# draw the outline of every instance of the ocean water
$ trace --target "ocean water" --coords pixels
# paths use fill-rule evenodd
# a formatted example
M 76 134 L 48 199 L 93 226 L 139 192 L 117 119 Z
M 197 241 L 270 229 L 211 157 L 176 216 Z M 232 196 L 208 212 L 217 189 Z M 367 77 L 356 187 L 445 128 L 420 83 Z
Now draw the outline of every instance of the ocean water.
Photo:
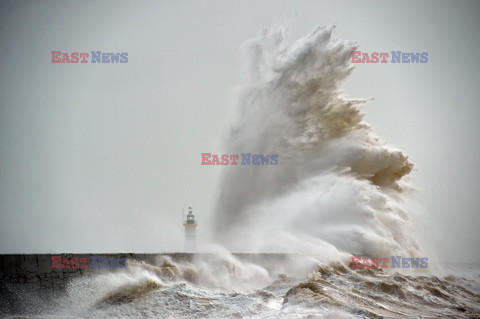
M 263 30 L 244 45 L 246 60 L 243 80 L 237 91 L 237 104 L 223 141 L 225 154 L 253 153 L 262 155 L 277 154 L 279 165 L 224 167 L 219 183 L 219 193 L 212 230 L 216 243 L 223 244 L 212 256 L 198 255 L 190 262 L 177 263 L 164 256 L 153 265 L 131 261 L 126 269 L 74 279 L 63 294 L 46 303 L 32 299 L 29 307 L 12 317 L 80 318 L 480 318 L 480 265 L 440 265 L 434 254 L 419 241 L 410 220 L 416 206 L 410 196 L 414 189 L 404 178 L 413 170 L 413 164 L 405 153 L 378 137 L 363 119 L 362 106 L 366 100 L 346 98 L 339 86 L 353 70 L 350 60 L 356 43 L 334 39 L 332 27 L 322 27 L 293 42 L 286 26 Z M 407 258 L 428 258 L 428 268 L 390 268 L 378 269 L 352 269 L 350 263 L 352 254 L 372 258 L 399 256 Z M 252 262 L 239 259 L 228 251 L 285 254 L 283 259 Z
M 242 261 L 229 253 L 205 256 L 199 255 L 190 262 L 175 263 L 168 257 L 159 257 L 155 266 L 131 260 L 127 269 L 77 278 L 70 282 L 65 293 L 47 302 L 32 299 L 31 304 L 37 306 L 7 318 L 480 318 L 480 265 L 455 265 L 452 271 L 463 276 L 447 275 L 440 277 L 422 274 L 403 274 L 393 269 L 353 269 L 341 262 L 326 265 L 312 256 L 290 255 L 280 263 L 270 261 L 260 265 Z

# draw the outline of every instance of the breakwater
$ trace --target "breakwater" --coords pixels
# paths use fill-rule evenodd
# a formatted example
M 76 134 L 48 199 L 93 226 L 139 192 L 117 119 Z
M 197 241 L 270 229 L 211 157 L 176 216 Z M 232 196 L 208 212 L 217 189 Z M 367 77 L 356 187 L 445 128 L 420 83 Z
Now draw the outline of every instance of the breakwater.
M 0 255 L 0 280 L 3 290 L 10 285 L 18 284 L 31 291 L 41 290 L 45 292 L 59 290 L 63 289 L 70 279 L 79 276 L 83 276 L 92 273 L 110 270 L 116 265 L 94 265 L 95 259 L 99 257 L 106 259 L 123 259 L 141 261 L 151 264 L 155 264 L 158 257 L 167 255 L 176 261 L 189 261 L 193 258 L 193 254 L 182 253 L 162 254 L 145 254 L 123 253 L 91 254 L 69 254 L 62 253 L 58 254 L 18 254 Z M 60 258 L 60 264 L 56 263 L 58 258 Z M 79 261 L 86 260 L 85 264 Z M 66 258 L 67 262 L 63 262 Z
M 31 305 L 31 307 L 40 307 L 48 300 L 62 297 L 67 286 L 74 278 L 115 271 L 119 268 L 127 268 L 130 261 L 144 262 L 151 265 L 159 265 L 165 256 L 177 263 L 192 263 L 195 257 L 207 258 L 217 258 L 218 254 L 196 253 L 171 253 L 153 254 L 121 253 L 89 254 L 59 253 L 57 254 L 10 254 L 0 255 L 0 313 L 11 313 L 25 310 L 25 305 Z M 233 254 L 238 260 L 254 263 L 271 270 L 276 263 L 287 260 L 287 255 L 283 254 Z M 123 259 L 127 264 L 121 263 Z

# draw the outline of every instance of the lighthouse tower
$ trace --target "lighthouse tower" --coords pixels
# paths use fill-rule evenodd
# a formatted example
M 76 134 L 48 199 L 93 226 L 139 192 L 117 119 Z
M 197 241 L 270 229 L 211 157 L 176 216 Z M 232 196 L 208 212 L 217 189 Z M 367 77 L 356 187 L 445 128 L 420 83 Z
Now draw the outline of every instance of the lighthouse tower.
M 197 223 L 191 207 L 188 207 L 189 211 L 185 218 L 184 219 L 183 224 L 185 228 L 185 250 L 188 252 L 192 252 L 196 250 L 196 231 Z

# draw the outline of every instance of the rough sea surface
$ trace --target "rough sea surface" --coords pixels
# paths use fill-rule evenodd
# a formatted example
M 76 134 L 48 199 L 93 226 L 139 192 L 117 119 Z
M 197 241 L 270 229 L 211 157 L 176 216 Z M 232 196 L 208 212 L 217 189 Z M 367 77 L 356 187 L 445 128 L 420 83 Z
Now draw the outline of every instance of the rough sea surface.
M 223 251 L 209 258 L 198 257 L 191 262 L 180 264 L 163 257 L 154 265 L 130 261 L 127 269 L 74 279 L 63 294 L 47 302 L 40 302 L 32 296 L 25 311 L 12 315 L 40 318 L 353 318 L 480 318 L 479 265 L 454 265 L 446 269 L 417 239 L 410 221 L 413 207 L 409 194 L 415 189 L 403 179 L 413 170 L 413 164 L 406 154 L 383 141 L 362 118 L 361 106 L 367 101 L 345 98 L 338 85 L 352 72 L 351 53 L 356 47 L 355 43 L 334 39 L 333 28 L 319 28 L 305 37 L 291 42 L 288 29 L 280 27 L 262 31 L 257 38 L 247 42 L 244 48 L 247 55 L 244 80 L 238 91 L 236 112 L 224 138 L 224 154 L 250 153 L 263 155 L 276 154 L 279 160 L 278 166 L 224 166 L 219 185 L 219 193 L 212 230 Z M 350 263 L 352 254 L 372 258 L 399 256 L 407 258 L 428 258 L 428 267 L 411 269 L 352 269 Z M 296 254 L 280 262 L 255 264 L 239 260 L 227 251 L 254 253 L 279 253 Z
M 328 265 L 304 256 L 291 257 L 284 265 L 270 265 L 268 270 L 260 266 L 240 261 L 231 255 L 222 254 L 205 259 L 199 257 L 189 263 L 176 264 L 167 257 L 159 258 L 156 266 L 131 261 L 127 269 L 74 279 L 63 295 L 43 303 L 33 297 L 29 302 L 30 308 L 15 315 L 11 314 L 7 318 L 480 318 L 480 266 L 455 265 L 455 271 L 471 278 L 450 275 L 440 278 L 432 275 L 404 274 L 388 269 L 351 269 L 348 264 L 338 263 Z M 310 272 L 303 277 L 297 275 L 309 268 Z

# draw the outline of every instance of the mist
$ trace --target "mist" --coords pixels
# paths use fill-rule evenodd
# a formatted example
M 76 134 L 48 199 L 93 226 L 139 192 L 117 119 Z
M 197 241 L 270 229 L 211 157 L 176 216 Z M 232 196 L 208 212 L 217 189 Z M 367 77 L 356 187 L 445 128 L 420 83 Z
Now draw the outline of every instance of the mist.
M 219 234 L 232 232 L 233 222 L 242 224 L 244 215 L 260 211 L 270 218 L 269 212 L 285 210 L 298 200 L 293 194 L 276 201 L 274 194 L 296 188 L 297 195 L 310 193 L 307 187 L 325 188 L 335 181 L 340 188 L 353 180 L 344 172 L 325 169 L 334 161 L 350 161 L 349 157 L 327 158 L 311 167 L 294 157 L 298 152 L 291 152 L 291 165 L 297 164 L 298 170 L 268 177 L 270 187 L 254 184 L 261 192 L 247 192 L 243 198 L 224 193 L 230 191 L 221 174 L 232 174 L 231 181 L 236 181 L 233 171 L 223 172 L 220 167 L 201 165 L 201 152 L 221 153 L 226 151 L 269 152 L 270 141 L 279 142 L 281 128 L 268 126 L 266 145 L 250 143 L 251 135 L 238 133 L 238 144 L 224 147 L 230 128 L 246 118 L 238 112 L 239 83 L 244 83 L 243 52 L 246 40 L 279 21 L 292 20 L 291 38 L 297 39 L 320 26 L 336 25 L 335 37 L 356 42 L 355 46 L 366 52 L 399 50 L 429 53 L 429 63 L 405 65 L 356 65 L 350 77 L 338 83 L 343 99 L 368 99 L 361 107 L 363 119 L 381 140 L 388 141 L 391 149 L 375 148 L 380 156 L 396 149 L 401 167 L 415 167 L 401 179 L 416 189 L 413 200 L 400 208 L 408 213 L 416 237 L 445 261 L 480 261 L 478 249 L 479 199 L 476 195 L 480 178 L 476 165 L 480 159 L 477 138 L 480 133 L 475 121 L 480 115 L 477 107 L 479 66 L 474 63 L 479 48 L 479 3 L 464 1 L 459 5 L 448 2 L 407 2 L 402 7 L 393 3 L 373 2 L 368 6 L 360 6 L 351 0 L 337 3 L 270 1 L 264 3 L 219 1 L 173 3 L 169 2 L 94 2 L 74 3 L 5 1 L 0 4 L 0 212 L 0 253 L 83 252 L 162 252 L 183 250 L 182 207 L 192 206 L 199 221 L 199 242 L 212 242 Z M 51 53 L 54 49 L 69 52 L 128 52 L 129 62 L 124 64 L 52 64 Z M 236 200 L 234 218 L 221 196 Z M 310 180 L 304 176 L 312 170 L 324 173 L 325 178 Z M 355 167 L 364 174 L 372 174 L 371 167 L 360 163 Z M 255 171 L 258 180 L 275 167 Z M 266 243 L 261 249 L 275 250 L 278 243 Z M 352 149 L 347 138 L 339 151 Z M 286 150 L 298 150 L 288 147 L 279 160 L 289 162 Z M 325 238 L 319 236 L 326 250 L 330 247 Z M 309 228 L 300 222 L 297 229 Z M 374 248 L 368 241 L 362 246 Z M 330 236 L 330 242 L 341 242 Z

